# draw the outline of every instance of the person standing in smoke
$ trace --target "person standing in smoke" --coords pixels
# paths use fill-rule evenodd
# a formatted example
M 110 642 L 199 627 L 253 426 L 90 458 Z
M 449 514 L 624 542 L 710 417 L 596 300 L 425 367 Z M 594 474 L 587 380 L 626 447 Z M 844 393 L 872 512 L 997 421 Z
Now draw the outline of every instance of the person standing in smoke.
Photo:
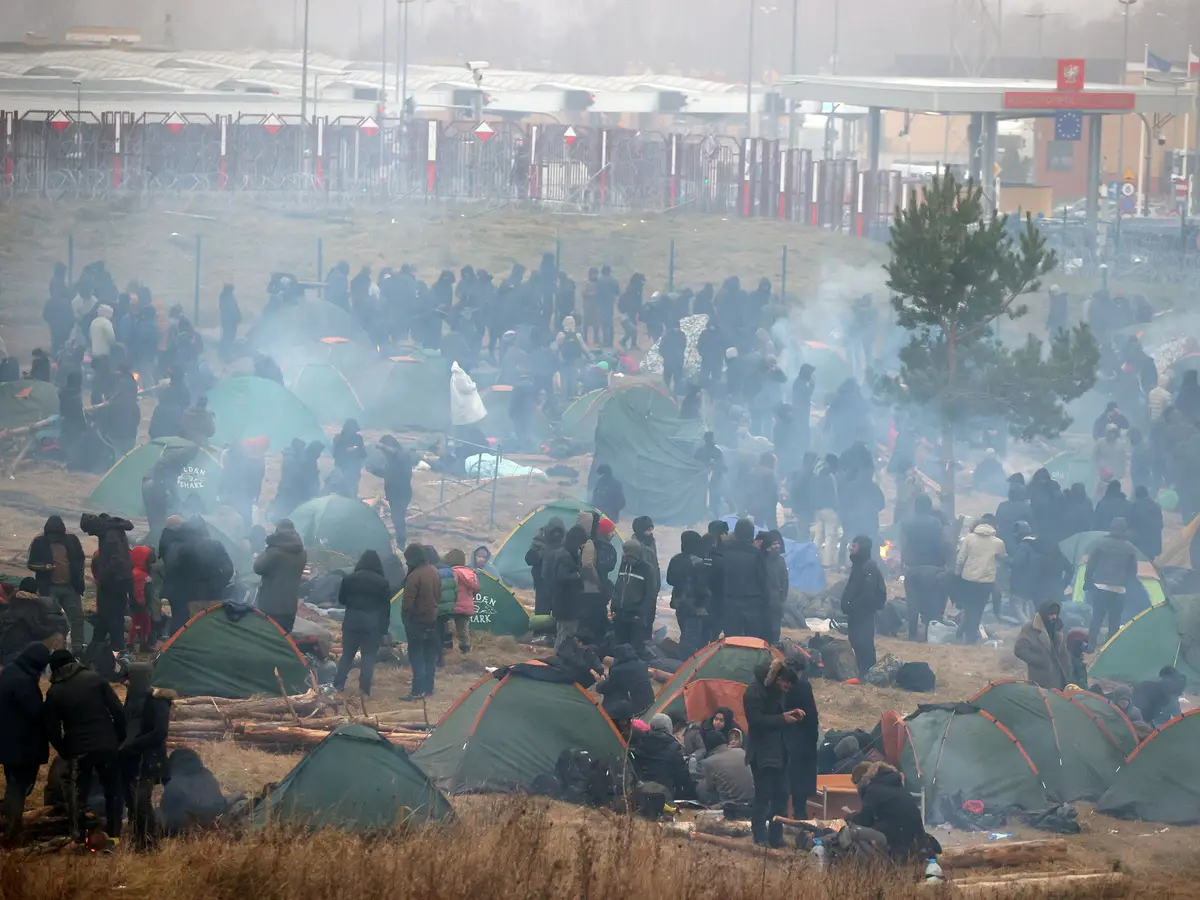
M 383 479 L 385 496 L 389 505 L 394 534 L 398 546 L 404 546 L 406 541 L 406 514 L 413 497 L 412 480 L 412 473 L 415 461 L 412 455 L 402 447 L 395 437 L 389 434 L 380 439 L 379 446 L 384 458 L 384 465 L 373 473 Z
M 220 351 L 222 358 L 226 361 L 232 359 L 233 348 L 236 341 L 238 327 L 242 320 L 241 312 L 234 293 L 234 288 L 232 284 L 227 283 L 223 286 L 219 299 L 219 317 L 221 330 Z
M 684 379 L 684 372 L 686 348 L 686 337 L 683 332 L 678 321 L 672 320 L 668 325 L 659 343 L 659 349 L 663 362 L 663 371 L 664 385 L 673 394 L 678 394 Z
M 333 440 L 332 451 L 335 470 L 340 474 L 347 497 L 357 499 L 363 464 L 366 457 L 365 445 L 356 420 L 347 418 L 341 431 Z
M 873 546 L 870 538 L 860 535 L 853 540 L 850 547 L 851 570 L 841 598 L 841 608 L 847 619 L 848 638 L 855 656 L 859 677 L 863 677 L 876 662 L 875 637 L 875 614 L 884 608 L 887 600 L 886 584 L 872 553 Z

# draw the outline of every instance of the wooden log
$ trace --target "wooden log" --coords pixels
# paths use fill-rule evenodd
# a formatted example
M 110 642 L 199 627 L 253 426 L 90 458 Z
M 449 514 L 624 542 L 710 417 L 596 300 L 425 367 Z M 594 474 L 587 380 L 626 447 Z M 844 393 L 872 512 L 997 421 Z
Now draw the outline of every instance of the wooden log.
M 759 846 L 744 840 L 701 833 L 694 833 L 690 836 L 692 841 L 708 844 L 722 848 L 765 858 L 776 859 L 782 861 L 795 860 L 797 854 Z
M 1131 880 L 1127 874 L 1111 872 L 1067 875 L 1035 876 L 1006 880 L 979 881 L 966 884 L 951 883 L 958 894 L 969 896 L 1012 896 L 1027 897 L 1032 893 L 1071 891 L 1073 896 L 1076 889 L 1089 888 L 1089 896 L 1095 896 L 1090 892 L 1099 889 L 1127 887 Z
M 961 869 L 987 867 L 1025 866 L 1066 858 L 1068 847 L 1067 842 L 1062 839 L 1040 840 L 983 844 L 946 849 L 938 860 L 943 869 Z

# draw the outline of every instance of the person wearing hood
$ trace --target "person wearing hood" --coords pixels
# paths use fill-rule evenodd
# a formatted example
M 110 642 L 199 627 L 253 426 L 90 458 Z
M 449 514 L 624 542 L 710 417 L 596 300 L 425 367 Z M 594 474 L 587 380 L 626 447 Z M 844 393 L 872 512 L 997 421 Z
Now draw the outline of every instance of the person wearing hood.
M 995 514 L 997 535 L 1005 542 L 1006 550 L 1010 556 L 1014 552 L 1016 537 L 1015 526 L 1017 522 L 1032 522 L 1032 508 L 1027 498 L 1024 484 L 1010 483 L 1008 489 L 1008 498 L 997 506 Z
M 85 589 L 85 556 L 79 537 L 68 532 L 61 517 L 54 514 L 46 519 L 42 534 L 34 538 L 29 547 L 27 567 L 35 573 L 37 593 L 52 600 L 62 612 L 69 624 L 72 649 L 82 652 L 84 640 L 84 616 L 81 598 Z
M 58 650 L 50 655 L 50 686 L 46 694 L 44 712 L 47 736 L 58 755 L 72 763 L 75 769 L 78 838 L 82 843 L 87 837 L 87 803 L 93 776 L 98 776 L 104 793 L 106 834 L 111 838 L 119 837 L 121 822 L 120 768 L 118 752 L 127 737 L 125 712 L 111 686 L 98 674 L 80 663 L 67 650 Z
M 1064 627 L 1060 615 L 1061 604 L 1050 600 L 1042 605 L 1035 616 L 1021 628 L 1014 647 L 1014 656 L 1027 665 L 1027 680 L 1046 689 L 1063 690 L 1072 681 L 1073 671 L 1064 636 Z
M 913 513 L 901 523 L 900 543 L 901 557 L 904 567 L 904 586 L 907 609 L 908 639 L 913 642 L 927 639 L 928 623 L 944 615 L 946 597 L 944 576 L 947 564 L 947 550 L 943 522 L 934 512 L 932 497 L 920 493 L 913 499 Z M 920 624 L 923 619 L 926 632 L 922 635 Z
M 638 651 L 642 651 L 653 630 L 661 578 L 653 535 L 653 521 L 642 515 L 633 521 L 634 534 L 623 546 L 623 553 L 612 599 L 612 615 L 615 643 L 630 644 Z
M 219 782 L 206 767 L 196 751 L 188 747 L 181 747 L 172 751 L 167 762 L 168 779 L 164 786 L 159 812 L 159 816 L 164 833 L 169 836 L 180 836 L 193 830 L 207 828 L 228 810 L 229 804 L 223 796 Z
M 1128 525 L 1132 536 L 1131 540 L 1135 547 L 1149 559 L 1154 560 L 1162 554 L 1163 511 L 1160 505 L 1150 497 L 1149 490 L 1143 485 L 1138 485 L 1135 490 L 1135 498 L 1132 504 Z
M 475 383 L 456 361 L 451 365 L 451 414 L 452 424 L 457 427 L 472 425 L 484 419 L 488 415 Z
M 674 737 L 670 717 L 662 713 L 652 716 L 649 729 L 634 728 L 629 743 L 630 759 L 640 782 L 659 785 L 665 790 L 668 802 L 679 799 L 695 799 L 695 788 L 679 743 Z
M 411 543 L 404 551 L 405 561 L 409 569 L 401 599 L 403 623 L 408 640 L 408 651 L 412 673 L 411 691 L 404 701 L 415 700 L 433 695 L 437 656 L 440 640 L 437 632 L 438 605 L 441 595 L 441 577 L 421 544 Z
M 997 575 L 998 559 L 1006 557 L 1005 543 L 997 536 L 995 526 L 988 521 L 992 516 L 986 516 L 962 539 L 957 553 L 955 571 L 959 578 L 956 605 L 962 609 L 962 619 L 959 626 L 959 637 L 965 644 L 976 644 L 979 640 L 979 631 L 983 612 L 992 594 Z
M 853 540 L 850 547 L 850 573 L 842 593 L 841 608 L 847 619 L 847 635 L 855 656 L 855 660 L 860 678 L 876 663 L 875 637 L 875 615 L 886 606 L 887 596 L 885 580 L 872 554 L 873 545 L 870 538 L 860 535 Z
M 331 449 L 335 470 L 341 474 L 347 497 L 357 500 L 363 464 L 366 458 L 366 448 L 356 420 L 352 418 L 346 420 L 339 434 L 334 437 Z
M 1110 425 L 1115 425 L 1118 429 L 1118 433 L 1128 430 L 1130 426 L 1129 421 L 1121 411 L 1117 402 L 1109 401 L 1104 412 L 1093 423 L 1093 439 L 1098 441 L 1103 439 L 1107 433 Z
M 63 645 L 68 627 L 67 619 L 59 613 L 52 600 L 37 594 L 35 579 L 26 576 L 6 604 L 0 604 L 0 665 L 9 664 L 21 654 L 31 643 L 38 642 L 54 650 Z
M 1095 506 L 1091 530 L 1102 531 L 1107 531 L 1111 529 L 1112 523 L 1116 518 L 1123 518 L 1128 522 L 1132 514 L 1132 506 L 1123 491 L 1120 482 L 1114 479 L 1107 484 L 1104 494 Z
M 675 610 L 680 631 L 679 657 L 687 660 L 705 644 L 705 628 L 709 612 L 708 608 L 711 595 L 708 572 L 704 560 L 704 542 L 698 532 L 688 530 L 681 534 L 681 552 L 670 559 L 665 580 L 672 588 L 670 607 Z
M 1062 530 L 1065 536 L 1069 536 L 1091 530 L 1094 518 L 1094 506 L 1083 483 L 1077 482 L 1070 486 L 1063 495 L 1062 520 Z
M 134 829 L 135 842 L 138 849 L 150 849 L 156 844 L 159 830 L 153 807 L 153 793 L 155 785 L 165 783 L 167 776 L 167 743 L 172 705 L 177 696 L 173 690 L 152 687 L 153 668 L 150 663 L 134 662 L 129 664 L 126 674 L 127 687 L 124 708 L 127 736 L 119 751 L 125 804 Z
M 789 575 L 784 555 L 784 539 L 778 530 L 771 530 L 762 534 L 761 546 L 765 559 L 767 582 L 767 589 L 765 611 L 765 630 L 764 639 L 773 645 L 779 645 L 784 610 L 789 592 Z
M 765 530 L 775 528 L 777 524 L 777 507 L 779 500 L 779 484 L 776 475 L 776 456 L 768 452 L 761 455 L 756 465 L 746 474 L 743 489 L 743 506 L 758 527 Z
M 383 479 L 385 497 L 388 503 L 397 546 L 404 546 L 407 534 L 405 518 L 413 496 L 412 475 L 416 460 L 399 442 L 393 435 L 387 434 L 380 438 L 379 447 L 383 456 L 383 466 L 374 473 Z
M 1109 533 L 1094 543 L 1090 550 L 1084 576 L 1084 587 L 1087 599 L 1093 610 L 1089 633 L 1089 645 L 1099 648 L 1099 635 L 1102 624 L 1107 619 L 1109 640 L 1121 628 L 1126 594 L 1129 587 L 1137 578 L 1138 558 L 1136 549 L 1129 539 L 1127 524 L 1125 518 L 1118 517 L 1112 520 Z
M 902 774 L 888 763 L 869 763 L 869 778 L 856 775 L 861 805 L 858 812 L 846 816 L 848 837 L 853 838 L 853 829 L 869 829 L 885 839 L 887 856 L 895 863 L 909 863 L 924 859 L 928 842 L 921 810 Z
M 99 357 L 108 359 L 116 342 L 116 336 L 112 320 L 113 316 L 113 307 L 101 303 L 97 308 L 95 317 L 91 322 L 89 329 L 89 335 L 92 352 L 93 367 Z
M 532 540 L 530 546 L 525 555 L 525 563 L 530 567 L 535 593 L 535 615 L 551 615 L 554 587 L 553 572 L 547 571 L 547 564 L 557 549 L 561 548 L 566 531 L 565 525 L 562 519 L 556 516 L 550 519 L 548 523 L 539 530 Z
M 470 623 L 475 611 L 475 599 L 481 590 L 477 572 L 466 564 L 466 556 L 463 550 L 455 548 L 447 552 L 444 561 L 446 566 L 450 568 L 455 592 L 455 597 L 450 617 L 460 653 L 466 655 L 471 652 Z
M 754 524 L 749 518 L 742 518 L 735 523 L 732 539 L 722 544 L 724 574 L 723 597 L 726 636 L 761 637 L 765 630 L 768 592 L 766 559 L 762 551 L 754 542 L 755 532 Z
M 134 525 L 128 520 L 103 514 L 93 517 L 85 513 L 81 520 L 81 528 L 98 539 L 98 549 L 91 562 L 96 587 L 97 620 L 92 642 L 108 641 L 111 650 L 120 651 L 125 649 L 125 618 L 132 598 L 133 582 L 132 565 L 128 535 Z
M 343 577 L 339 588 L 338 605 L 346 609 L 342 632 L 342 652 L 333 681 L 334 688 L 339 691 L 345 691 L 346 681 L 357 654 L 361 656 L 359 664 L 359 685 L 362 696 L 370 697 L 374 668 L 381 637 L 389 628 L 391 591 L 378 552 L 369 549 L 363 552 L 352 574 Z
M 260 502 L 265 474 L 265 455 L 269 447 L 269 438 L 246 439 L 232 443 L 224 456 L 219 483 L 219 498 L 221 505 L 228 506 L 237 512 L 241 520 L 245 534 L 254 524 L 254 509 Z
M 625 508 L 626 500 L 621 482 L 614 475 L 611 467 L 607 464 L 600 464 L 595 472 L 597 476 L 592 491 L 592 505 L 615 524 L 620 522 L 620 512 Z
M 649 708 L 654 703 L 654 690 L 651 683 L 647 663 L 639 657 L 630 644 L 618 644 L 613 649 L 612 661 L 608 668 L 607 675 L 596 684 L 596 689 L 603 698 L 602 707 L 612 717 L 622 703 L 627 703 L 632 711 L 636 714 Z
M 1028 522 L 1019 522 L 1015 524 L 1016 540 L 1011 556 L 1010 571 L 1010 593 L 1015 606 L 1026 606 L 1019 610 L 1023 616 L 1031 617 L 1046 602 L 1060 599 L 1069 580 L 1074 575 L 1074 570 L 1056 542 L 1051 538 L 1033 535 Z
M 178 631 L 194 615 L 223 597 L 225 588 L 233 578 L 234 570 L 233 564 L 224 545 L 210 536 L 206 523 L 199 517 L 176 523 L 173 516 L 168 522 L 159 543 L 159 556 L 163 560 L 164 572 L 161 594 L 171 607 L 171 632 Z
M 299 590 L 307 560 L 307 553 L 301 537 L 289 519 L 283 519 L 278 522 L 274 533 L 267 537 L 265 550 L 254 561 L 254 571 L 261 579 L 256 602 L 259 609 L 274 620 L 285 632 L 290 633 L 294 625 L 299 603 Z
M 131 548 L 131 558 L 133 577 L 130 612 L 130 626 L 127 645 L 147 653 L 154 642 L 154 623 L 157 617 L 154 612 L 158 602 L 154 590 L 154 585 L 150 577 L 151 568 L 155 560 L 154 549 L 143 544 Z
M 549 593 L 550 610 L 556 624 L 555 651 L 578 632 L 582 610 L 582 596 L 584 584 L 581 559 L 583 548 L 589 538 L 587 530 L 580 524 L 575 524 L 565 534 L 562 544 L 556 547 L 547 547 L 543 570 L 543 582 Z
M 572 316 L 564 316 L 562 328 L 555 341 L 555 349 L 559 358 L 562 388 L 566 398 L 575 397 L 580 373 L 587 351 L 583 336 L 576 329 L 576 319 Z
M 21 833 L 25 800 L 32 791 L 40 769 L 49 759 L 49 747 L 44 724 L 44 701 L 39 681 L 42 673 L 49 663 L 51 651 L 41 643 L 33 643 L 22 650 L 19 656 L 0 671 L 0 764 L 3 768 L 6 782 L 3 804 L 0 808 L 5 824 L 5 841 L 10 848 L 17 844 Z
M 1153 728 L 1159 728 L 1181 714 L 1179 699 L 1187 687 L 1186 677 L 1176 667 L 1168 666 L 1162 668 L 1156 678 L 1138 683 L 1132 690 L 1131 704 L 1139 710 L 1144 721 Z
M 201 395 L 196 400 L 195 404 L 185 409 L 182 415 L 180 437 L 202 447 L 208 447 L 211 439 L 215 434 L 215 414 L 207 408 L 207 396 Z
M 787 775 L 787 753 L 785 736 L 788 726 L 802 722 L 807 715 L 803 710 L 788 708 L 786 700 L 798 680 L 794 670 L 777 658 L 759 665 L 743 696 L 743 708 L 748 729 L 746 737 L 746 759 L 752 773 L 755 795 L 751 818 L 754 843 L 779 848 L 782 843 L 782 825 L 776 818 L 786 816 L 789 794 Z

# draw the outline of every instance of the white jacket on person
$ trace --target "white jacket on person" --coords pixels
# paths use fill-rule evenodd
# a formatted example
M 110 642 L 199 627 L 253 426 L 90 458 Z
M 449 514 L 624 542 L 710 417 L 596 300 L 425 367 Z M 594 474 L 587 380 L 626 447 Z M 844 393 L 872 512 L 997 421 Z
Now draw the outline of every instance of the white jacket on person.
M 997 559 L 1006 555 L 1004 542 L 996 534 L 995 527 L 980 522 L 961 541 L 958 551 L 956 563 L 956 572 L 966 581 L 977 583 L 994 583 L 997 575 Z

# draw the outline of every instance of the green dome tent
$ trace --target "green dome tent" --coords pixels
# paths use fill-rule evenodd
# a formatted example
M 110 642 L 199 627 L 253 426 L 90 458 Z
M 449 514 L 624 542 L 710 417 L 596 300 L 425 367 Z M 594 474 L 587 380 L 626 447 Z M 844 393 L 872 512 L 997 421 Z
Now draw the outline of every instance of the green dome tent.
M 1195 749 L 1200 741 L 1200 708 L 1183 714 L 1152 733 L 1135 749 L 1118 772 L 1112 784 L 1096 805 L 1096 812 L 1121 818 L 1135 819 L 1171 825 L 1190 825 L 1200 823 L 1200 773 L 1195 764 Z
M 595 760 L 616 760 L 624 756 L 625 745 L 615 726 L 594 700 L 579 684 L 543 681 L 521 674 L 519 670 L 507 669 L 482 679 L 451 708 L 411 758 L 434 784 L 448 793 L 506 793 L 529 790 L 536 782 L 553 773 L 560 754 L 567 749 L 585 749 Z M 530 661 L 525 667 L 545 666 L 541 661 Z
M 1044 467 L 1048 469 L 1053 480 L 1058 481 L 1065 491 L 1071 484 L 1082 483 L 1090 487 L 1095 483 L 1097 475 L 1096 465 L 1090 451 L 1085 452 L 1081 451 L 1077 452 L 1068 450 L 1057 454 L 1045 463 Z
M 1122 627 L 1099 651 L 1088 667 L 1089 678 L 1114 680 L 1133 684 L 1155 678 L 1164 666 L 1176 666 L 1186 677 L 1189 690 L 1200 690 L 1200 656 L 1193 650 L 1200 635 L 1200 604 L 1194 596 L 1172 597 L 1162 604 L 1140 612 Z
M 1104 531 L 1085 531 L 1073 535 L 1059 542 L 1059 547 L 1065 558 L 1076 568 L 1085 565 L 1095 544 L 1109 534 Z M 1149 560 L 1140 550 L 1135 548 L 1138 560 L 1143 563 Z
M 680 429 L 685 423 L 676 418 L 666 418 L 647 410 L 635 391 L 618 391 L 605 404 L 598 420 L 592 472 L 604 463 L 611 466 L 614 475 L 623 484 L 628 506 L 624 513 L 630 517 L 645 515 L 652 517 L 657 525 L 690 525 L 708 518 L 707 496 L 709 477 L 709 469 L 695 459 L 690 444 L 675 440 Z
M 582 502 L 568 499 L 553 501 L 537 509 L 524 518 L 503 542 L 490 562 L 488 568 L 501 582 L 526 591 L 535 587 L 529 567 L 524 561 L 531 542 L 540 530 L 554 517 L 561 518 L 568 529 L 575 523 L 581 511 L 593 511 L 594 507 Z M 623 542 L 618 532 L 612 539 L 619 559 L 622 552 Z M 614 580 L 617 573 L 615 568 L 612 574 Z
M 12 382 L 0 383 L 0 431 L 28 426 L 59 414 L 58 394 L 54 385 L 46 382 L 30 380 L 19 380 Z
M 154 686 L 173 689 L 184 696 L 212 696 L 230 699 L 246 699 L 258 694 L 279 695 L 277 672 L 288 694 L 302 693 L 312 687 L 310 675 L 303 657 L 290 637 L 270 618 L 256 609 L 232 604 L 217 604 L 194 616 L 165 643 L 154 665 Z
M 517 637 L 526 634 L 530 629 L 530 616 L 510 589 L 486 571 L 476 570 L 481 588 L 475 598 L 475 610 L 470 622 L 470 630 Z M 407 638 L 401 617 L 401 599 L 403 595 L 402 589 L 392 598 L 389 627 L 389 632 L 394 642 L 405 642 Z
M 320 423 L 341 425 L 348 418 L 362 418 L 364 410 L 357 394 L 345 375 L 336 366 L 320 363 L 311 363 L 301 366 L 287 386 L 308 408 Z
M 451 430 L 450 383 L 450 363 L 440 358 L 401 357 L 392 358 L 382 366 L 370 372 L 369 378 L 377 387 L 363 398 L 367 411 L 365 416 L 368 428 L 386 430 L 417 430 L 443 432 Z
M 404 749 L 394 745 L 372 728 L 355 723 L 340 726 L 310 752 L 262 799 L 249 818 L 253 827 L 282 824 L 313 829 L 333 828 L 353 832 L 383 832 L 399 826 L 453 820 L 453 812 L 447 799 L 412 761 Z
M 365 346 L 375 346 L 350 312 L 328 301 L 317 299 L 305 299 L 297 303 L 283 304 L 272 311 L 261 316 L 248 333 L 248 340 L 258 349 L 266 350 L 335 337 L 357 342 Z
M 162 457 L 174 458 L 184 465 L 176 481 L 177 496 L 181 504 L 191 496 L 196 498 L 205 512 L 213 512 L 218 504 L 218 493 L 221 467 L 219 461 L 211 452 L 181 438 L 170 437 L 155 439 L 134 449 L 117 461 L 96 486 L 86 501 L 86 507 L 126 517 L 146 516 L 146 511 L 142 496 L 142 480 Z
M 335 366 L 353 384 L 358 377 L 364 375 L 380 362 L 380 356 L 376 349 L 346 338 L 338 337 L 324 337 L 309 347 L 302 348 L 308 362 Z
M 757 667 L 773 658 L 782 659 L 782 654 L 768 643 L 760 639 L 747 637 L 725 637 L 702 648 L 682 665 L 659 693 L 655 701 L 642 715 L 645 720 L 657 713 L 686 714 L 684 690 L 691 681 L 701 679 L 713 679 L 749 685 L 753 681 Z
M 1116 744 L 1124 757 L 1128 756 L 1141 741 L 1134 727 L 1124 712 L 1105 696 L 1081 689 L 1065 692 L 1067 697 L 1090 712 L 1097 723 Z
M 208 409 L 214 414 L 215 428 L 214 443 L 225 444 L 247 438 L 266 436 L 274 449 L 281 450 L 297 438 L 306 442 L 325 441 L 325 436 L 315 416 L 299 397 L 275 381 L 254 376 L 239 376 L 218 382 L 208 394 Z
M 953 706 L 923 706 L 905 720 L 904 741 L 900 751 L 899 766 L 910 792 L 924 791 L 927 825 L 944 822 L 943 803 L 961 804 L 964 800 L 980 800 L 990 809 L 1017 807 L 1030 811 L 1045 809 L 1049 804 L 1039 773 L 1025 749 L 1009 730 L 990 714 L 967 704 Z
M 563 411 L 559 426 L 560 434 L 582 445 L 591 445 L 595 443 L 597 427 L 601 413 L 614 396 L 622 395 L 633 409 L 643 415 L 669 420 L 678 418 L 679 410 L 674 401 L 659 387 L 641 382 L 619 382 L 611 387 L 586 393 L 574 401 Z
M 376 550 L 382 557 L 393 553 L 391 534 L 374 509 L 359 501 L 336 495 L 328 495 L 307 502 L 296 508 L 289 517 L 307 547 L 333 550 L 356 562 L 366 549 Z
M 480 391 L 487 414 L 484 419 L 480 421 L 479 426 L 483 433 L 490 438 L 503 439 L 507 438 L 514 432 L 510 412 L 513 390 L 509 385 L 497 384 Z M 526 437 L 539 442 L 548 440 L 553 429 L 541 408 L 534 408 L 531 433 Z
M 990 714 L 1007 728 L 1026 750 L 1041 776 L 1049 797 L 1056 802 L 1074 802 L 1081 799 L 1095 800 L 1107 789 L 1125 757 L 1117 741 L 1087 708 L 1064 695 L 1028 682 L 1006 681 L 991 684 L 969 700 L 971 704 Z

